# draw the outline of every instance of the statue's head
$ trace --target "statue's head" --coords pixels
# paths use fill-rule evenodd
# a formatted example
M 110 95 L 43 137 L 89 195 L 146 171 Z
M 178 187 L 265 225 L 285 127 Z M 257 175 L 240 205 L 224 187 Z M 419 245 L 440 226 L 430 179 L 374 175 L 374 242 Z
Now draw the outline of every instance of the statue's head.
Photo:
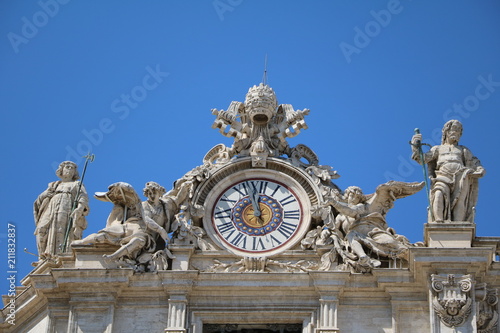
M 152 182 L 148 182 L 145 184 L 145 188 L 143 189 L 143 193 L 145 197 L 149 198 L 154 194 L 152 193 L 157 192 L 159 196 L 161 196 L 166 193 L 166 191 L 164 187 L 155 182 L 151 181 Z
M 267 124 L 271 120 L 274 115 L 278 105 L 277 99 L 273 89 L 268 86 L 262 83 L 258 86 L 254 86 L 250 88 L 246 96 L 245 103 L 246 111 L 249 116 L 251 121 L 255 124 L 262 125 Z
M 73 174 L 71 178 L 72 181 L 76 181 L 80 178 L 78 173 L 77 166 L 74 162 L 70 161 L 65 161 L 61 163 L 56 171 L 56 174 L 61 180 L 64 176 L 65 170 L 71 169 L 73 170 Z
M 463 127 L 460 121 L 452 119 L 445 123 L 442 130 L 442 144 L 446 143 L 449 138 L 453 141 L 458 143 L 463 131 Z
M 353 204 L 357 204 L 366 200 L 365 196 L 362 191 L 360 187 L 354 186 L 349 186 L 344 192 L 344 198 L 347 199 L 348 203 Z
M 462 300 L 462 303 L 460 300 L 454 299 L 448 299 L 447 301 L 446 299 L 445 307 L 448 314 L 452 316 L 456 316 L 457 315 L 464 304 Z
M 94 196 L 97 199 L 106 202 L 111 202 L 118 205 L 129 207 L 135 207 L 136 205 L 141 203 L 140 199 L 133 187 L 129 184 L 124 182 L 117 182 L 109 186 L 107 192 L 96 192 Z

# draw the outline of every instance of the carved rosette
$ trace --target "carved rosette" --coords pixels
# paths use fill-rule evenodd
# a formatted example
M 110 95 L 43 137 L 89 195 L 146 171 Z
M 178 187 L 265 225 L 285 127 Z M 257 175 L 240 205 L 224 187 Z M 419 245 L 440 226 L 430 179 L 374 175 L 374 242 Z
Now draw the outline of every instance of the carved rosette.
M 461 326 L 466 322 L 472 311 L 472 301 L 470 293 L 472 289 L 472 280 L 470 275 L 465 275 L 457 276 L 453 274 L 449 274 L 446 276 L 433 274 L 431 277 L 431 286 L 433 294 L 433 307 L 435 312 L 443 324 L 452 328 Z

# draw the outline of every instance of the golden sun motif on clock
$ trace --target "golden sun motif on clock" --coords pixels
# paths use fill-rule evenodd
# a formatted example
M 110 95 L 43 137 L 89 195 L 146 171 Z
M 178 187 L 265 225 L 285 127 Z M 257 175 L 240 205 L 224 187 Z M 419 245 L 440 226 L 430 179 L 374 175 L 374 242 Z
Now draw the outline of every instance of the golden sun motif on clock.
M 270 208 L 266 205 L 259 203 L 259 207 L 261 212 L 262 213 L 258 216 L 255 215 L 255 209 L 251 206 L 247 206 L 243 212 L 242 215 L 243 220 L 249 225 L 256 228 L 263 227 L 267 225 L 271 221 L 272 217 L 272 212 Z

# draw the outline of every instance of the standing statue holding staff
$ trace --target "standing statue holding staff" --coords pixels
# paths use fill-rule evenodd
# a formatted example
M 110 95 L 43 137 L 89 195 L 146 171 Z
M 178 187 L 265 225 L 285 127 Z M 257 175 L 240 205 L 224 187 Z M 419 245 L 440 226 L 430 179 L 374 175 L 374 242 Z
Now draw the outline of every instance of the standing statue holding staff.
M 457 120 L 449 120 L 442 129 L 442 143 L 433 147 L 426 153 L 421 153 L 421 145 L 422 135 L 418 133 L 413 136 L 411 141 L 412 149 L 412 159 L 421 164 L 428 164 L 429 177 L 431 178 L 430 203 L 430 222 L 456 221 L 463 221 L 474 222 L 474 211 L 478 195 L 478 179 L 484 176 L 485 170 L 481 165 L 479 160 L 465 147 L 457 144 L 461 137 L 463 128 L 461 123 Z
M 49 259 L 65 252 L 62 248 L 66 232 L 71 221 L 70 231 L 68 234 L 69 241 L 81 239 L 83 230 L 88 226 L 85 217 L 89 213 L 88 198 L 85 188 L 78 180 L 80 177 L 75 163 L 70 161 L 65 161 L 60 164 L 55 174 L 60 178 L 60 180 L 50 183 L 45 191 L 39 195 L 34 204 L 34 217 L 36 226 L 35 233 L 37 242 L 38 252 L 40 260 Z

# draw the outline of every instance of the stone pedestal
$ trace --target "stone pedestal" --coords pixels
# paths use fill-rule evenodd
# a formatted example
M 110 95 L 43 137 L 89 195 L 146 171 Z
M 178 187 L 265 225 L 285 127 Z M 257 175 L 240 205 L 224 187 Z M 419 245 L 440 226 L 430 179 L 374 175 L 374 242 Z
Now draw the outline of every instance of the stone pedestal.
M 475 235 L 475 223 L 467 222 L 450 222 L 436 223 L 434 222 L 425 224 L 424 233 L 424 240 L 427 247 L 442 248 L 470 248 Z
M 172 253 L 175 257 L 172 262 L 172 270 L 189 270 L 190 259 L 195 250 L 194 245 L 190 244 L 186 245 L 180 244 L 171 244 L 167 247 Z
M 118 246 L 106 244 L 96 244 L 94 245 L 81 245 L 71 246 L 75 254 L 75 268 L 94 268 L 98 269 L 103 268 L 118 268 L 118 264 L 114 260 L 109 262 L 104 260 L 103 255 L 108 255 L 113 253 L 120 248 Z

